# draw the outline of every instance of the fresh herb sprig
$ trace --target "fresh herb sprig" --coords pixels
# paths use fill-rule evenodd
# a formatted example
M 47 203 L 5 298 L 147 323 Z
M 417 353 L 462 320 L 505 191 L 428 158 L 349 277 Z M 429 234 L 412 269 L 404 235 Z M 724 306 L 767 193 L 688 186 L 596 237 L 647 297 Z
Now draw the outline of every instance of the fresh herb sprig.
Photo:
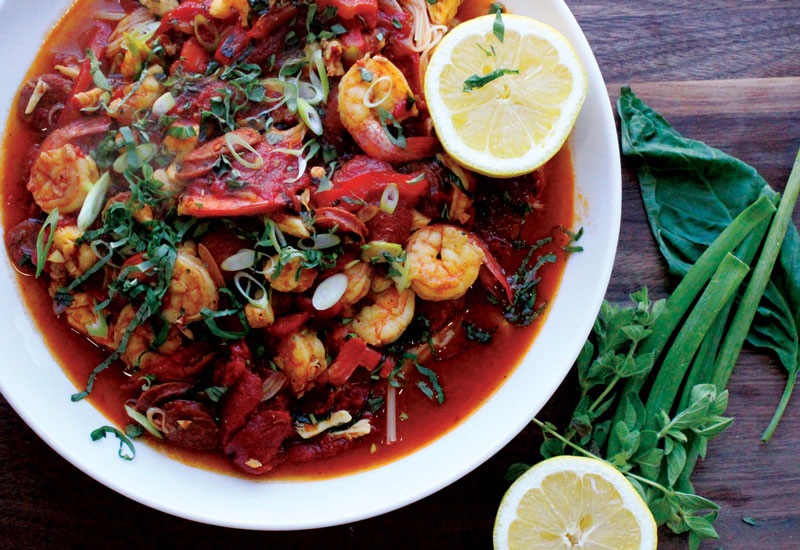
M 506 68 L 500 68 L 482 76 L 476 74 L 469 77 L 465 80 L 462 90 L 464 92 L 470 92 L 476 89 L 479 89 L 493 81 L 510 74 L 519 74 L 519 70 L 514 70 Z

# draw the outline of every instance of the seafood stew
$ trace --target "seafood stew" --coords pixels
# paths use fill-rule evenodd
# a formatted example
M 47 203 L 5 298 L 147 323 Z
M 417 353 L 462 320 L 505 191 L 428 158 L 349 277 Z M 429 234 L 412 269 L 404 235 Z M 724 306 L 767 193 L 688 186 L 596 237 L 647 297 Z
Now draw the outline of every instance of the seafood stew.
M 354 471 L 404 455 L 452 428 L 492 393 L 523 356 L 557 287 L 571 239 L 572 175 L 567 149 L 536 173 L 510 180 L 493 180 L 467 172 L 442 152 L 428 121 L 420 83 L 433 32 L 417 33 L 418 17 L 431 29 L 437 12 L 417 2 L 326 1 L 313 3 L 205 2 L 80 2 L 53 33 L 22 90 L 5 142 L 3 185 L 6 243 L 28 302 L 54 351 L 80 389 L 74 399 L 90 398 L 117 424 L 137 426 L 159 445 L 182 448 L 181 459 L 223 467 L 227 460 L 246 474 L 303 475 Z M 453 9 L 445 24 L 452 25 L 460 13 Z

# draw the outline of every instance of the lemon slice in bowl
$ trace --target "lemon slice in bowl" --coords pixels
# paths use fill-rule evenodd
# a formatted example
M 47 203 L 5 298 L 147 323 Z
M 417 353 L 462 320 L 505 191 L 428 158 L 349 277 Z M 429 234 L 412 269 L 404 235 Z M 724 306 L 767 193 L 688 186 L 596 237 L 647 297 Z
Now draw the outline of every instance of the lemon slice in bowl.
M 500 504 L 494 528 L 494 550 L 566 550 L 581 548 L 587 550 L 655 550 L 657 546 L 656 523 L 647 506 L 634 488 L 621 473 L 607 463 L 597 459 L 569 456 L 559 456 L 538 463 L 512 484 Z
M 497 20 L 494 15 L 479 17 L 460 24 L 448 33 L 434 51 L 425 75 L 425 96 L 434 125 L 445 150 L 460 163 L 476 172 L 495 177 L 511 177 L 532 171 L 545 163 L 561 148 L 574 124 L 586 95 L 588 81 L 578 56 L 567 40 L 552 27 L 527 17 L 502 14 L 503 41 L 495 32 Z

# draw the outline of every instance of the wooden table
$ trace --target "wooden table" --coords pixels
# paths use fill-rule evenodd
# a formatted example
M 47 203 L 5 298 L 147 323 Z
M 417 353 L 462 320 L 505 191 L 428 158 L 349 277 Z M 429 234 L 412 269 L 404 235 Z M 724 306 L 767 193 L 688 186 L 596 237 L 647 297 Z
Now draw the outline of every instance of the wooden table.
M 782 189 L 800 141 L 800 5 L 799 0 L 572 0 L 568 1 L 595 51 L 612 96 L 616 96 L 620 84 L 630 83 L 637 94 L 667 117 L 685 135 L 705 141 L 754 165 L 773 187 Z M 290 533 L 263 533 L 226 530 L 171 517 L 128 500 L 84 475 L 46 446 L 0 397 L 0 547 L 202 547 L 223 544 L 227 547 L 262 548 L 490 548 L 495 509 L 508 484 L 502 478 L 509 463 L 536 460 L 540 435 L 529 427 L 484 465 L 451 486 L 415 504 L 378 518 L 329 529 Z M 716 524 L 722 540 L 705 544 L 703 548 L 790 550 L 800 546 L 800 395 L 791 403 L 773 440 L 765 445 L 758 440 L 781 394 L 785 378 L 774 358 L 745 351 L 731 382 L 730 414 L 737 419 L 731 428 L 711 444 L 707 460 L 699 464 L 694 476 L 697 491 L 723 506 Z M 619 250 L 607 298 L 618 302 L 645 284 L 660 298 L 673 287 L 648 227 L 633 173 L 624 168 L 622 230 Z M 557 418 L 570 394 L 566 383 L 541 414 L 545 418 Z M 660 547 L 666 550 L 686 547 L 685 539 L 664 535 Z M 755 525 L 744 523 L 742 517 L 753 517 Z

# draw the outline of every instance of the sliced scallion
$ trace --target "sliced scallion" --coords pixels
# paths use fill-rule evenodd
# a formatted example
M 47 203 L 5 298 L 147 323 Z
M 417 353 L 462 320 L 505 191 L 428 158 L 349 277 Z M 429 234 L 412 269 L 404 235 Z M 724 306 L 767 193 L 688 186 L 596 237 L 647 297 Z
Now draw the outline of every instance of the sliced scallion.
M 86 231 L 98 217 L 105 203 L 105 197 L 110 185 L 110 179 L 109 172 L 105 172 L 93 185 L 87 195 L 77 219 L 77 226 L 80 231 Z
M 399 199 L 399 191 L 397 185 L 394 183 L 388 183 L 386 186 L 382 194 L 380 202 L 380 207 L 383 212 L 390 215 L 394 213 L 398 205 Z
M 246 272 L 240 271 L 234 276 L 234 284 L 239 292 L 250 304 L 259 309 L 266 310 L 269 306 L 268 294 L 263 284 Z M 252 297 L 251 292 L 253 285 L 256 289 Z M 246 287 L 243 287 L 243 281 L 246 281 Z
M 233 255 L 225 259 L 220 265 L 220 269 L 224 271 L 239 271 L 251 268 L 255 264 L 256 258 L 256 252 L 251 249 L 242 249 Z
M 154 424 L 144 415 L 135 410 L 134 408 L 126 404 L 124 407 L 126 412 L 130 418 L 136 422 L 153 436 L 159 439 L 163 439 L 163 436 L 160 430 L 156 428 Z
M 369 108 L 374 108 L 380 105 L 388 99 L 393 89 L 393 83 L 390 77 L 386 76 L 381 76 L 381 77 L 373 81 L 368 88 L 362 99 L 365 106 Z M 378 100 L 374 101 L 371 100 L 372 94 L 376 85 L 381 82 L 388 82 L 389 86 L 384 96 Z
M 312 298 L 312 304 L 315 309 L 319 311 L 323 311 L 331 308 L 339 301 L 347 290 L 348 282 L 348 277 L 343 273 L 339 273 L 324 280 L 317 288 Z
M 239 163 L 248 168 L 256 170 L 263 167 L 264 161 L 260 154 L 248 143 L 239 135 L 233 132 L 230 132 L 225 135 L 225 142 L 231 154 Z M 245 160 L 236 150 L 236 146 L 239 146 L 256 155 L 256 160 L 252 162 Z
M 297 103 L 298 114 L 308 128 L 318 135 L 322 135 L 323 131 L 321 120 L 319 115 L 315 108 L 304 99 L 298 98 Z
M 46 219 L 39 232 L 37 237 L 36 244 L 37 260 L 35 277 L 39 277 L 43 271 L 54 237 L 56 228 L 59 218 L 58 208 L 54 208 L 50 213 Z M 46 243 L 44 241 L 45 232 L 49 230 L 49 232 Z
M 298 243 L 298 248 L 305 250 L 320 250 L 330 248 L 336 246 L 341 243 L 341 238 L 336 235 L 329 233 L 322 234 L 319 234 L 312 237 L 302 239 Z
M 153 105 L 152 110 L 153 114 L 160 117 L 161 116 L 166 115 L 169 111 L 173 109 L 176 103 L 175 99 L 170 92 L 166 92 L 157 99 Z

